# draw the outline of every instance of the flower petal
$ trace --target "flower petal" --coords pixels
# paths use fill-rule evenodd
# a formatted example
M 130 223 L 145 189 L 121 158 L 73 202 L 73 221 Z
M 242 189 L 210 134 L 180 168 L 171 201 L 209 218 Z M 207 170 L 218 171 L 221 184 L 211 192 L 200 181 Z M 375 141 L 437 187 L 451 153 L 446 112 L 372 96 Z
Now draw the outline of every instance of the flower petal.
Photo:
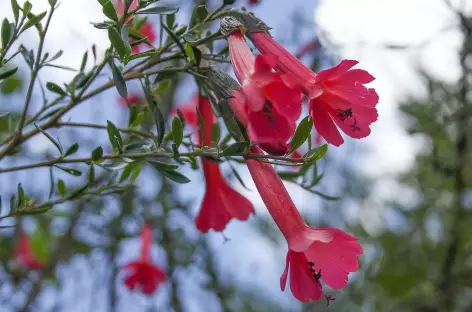
M 344 141 L 342 137 L 326 109 L 327 104 L 318 98 L 315 98 L 310 103 L 310 111 L 314 124 L 316 131 L 329 143 L 336 146 L 340 146 Z

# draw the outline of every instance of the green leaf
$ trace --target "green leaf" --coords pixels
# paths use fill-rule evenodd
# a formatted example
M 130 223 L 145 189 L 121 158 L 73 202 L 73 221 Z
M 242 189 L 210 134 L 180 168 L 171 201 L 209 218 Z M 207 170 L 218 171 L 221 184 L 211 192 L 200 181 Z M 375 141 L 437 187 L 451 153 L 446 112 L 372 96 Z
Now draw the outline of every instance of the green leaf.
M 180 118 L 176 117 L 175 116 L 172 122 L 172 130 L 173 140 L 176 145 L 177 149 L 181 144 L 183 139 L 183 126 L 181 121 Z
M 52 82 L 47 82 L 46 84 L 46 88 L 51 91 L 60 95 L 65 96 L 67 94 L 61 87 L 56 84 Z
M 93 183 L 95 179 L 95 169 L 93 163 L 90 167 L 90 169 L 88 175 L 88 181 L 87 186 Z
M 309 115 L 302 119 L 302 120 L 299 124 L 292 139 L 290 143 L 290 149 L 288 153 L 286 154 L 291 154 L 301 146 L 302 146 L 305 141 L 310 138 L 311 131 L 313 126 L 313 121 L 312 121 L 310 116 Z
M 17 22 L 18 22 L 19 17 L 20 7 L 17 2 L 16 0 L 11 0 L 11 6 L 16 23 Z
M 111 44 L 120 57 L 121 60 L 126 63 L 131 51 L 129 44 L 125 42 L 120 34 L 115 28 L 111 27 L 109 28 L 108 29 L 108 36 L 111 43 Z
M 48 198 L 50 199 L 53 196 L 55 188 L 54 177 L 53 171 L 53 167 L 50 167 L 49 170 L 50 185 L 50 189 Z
M 161 81 L 158 86 L 154 91 L 156 94 L 160 94 L 170 89 L 171 85 L 172 85 L 172 81 L 168 79 L 167 80 Z
M 19 67 L 15 67 L 13 68 L 5 71 L 1 71 L 0 74 L 0 80 L 6 79 L 7 78 L 13 75 L 17 72 L 18 68 Z
M 92 153 L 92 159 L 93 161 L 97 161 L 101 159 L 103 155 L 103 150 L 102 146 L 99 146 L 93 150 Z
M 34 256 L 36 257 L 41 261 L 46 263 L 50 260 L 51 254 L 50 245 L 51 239 L 50 235 L 44 227 L 39 224 L 30 236 L 31 242 L 31 246 Z M 40 209 L 31 210 L 29 214 L 35 214 L 42 213 L 50 209 L 52 207 L 45 207 Z M 28 214 L 28 211 L 26 211 L 21 214 Z M 48 208 L 45 211 L 44 208 Z
M 132 183 L 134 183 L 139 176 L 142 170 L 142 165 L 137 163 L 136 163 L 134 167 L 133 168 L 130 179 L 131 184 Z
M 299 172 L 291 171 L 281 171 L 277 172 L 280 178 L 284 180 L 292 180 L 300 176 Z
M 209 14 L 208 10 L 205 5 L 199 5 L 194 8 L 191 19 L 189 27 L 192 28 L 197 25 L 203 22 L 205 19 Z
M 67 191 L 65 183 L 62 179 L 59 179 L 57 184 L 57 188 L 59 193 L 63 198 L 66 195 Z
M 36 15 L 34 15 L 30 18 L 28 20 L 24 25 L 22 29 L 22 31 L 23 31 L 41 22 L 41 20 L 45 17 L 47 12 L 46 11 Z
M 120 133 L 117 128 L 112 122 L 108 120 L 107 123 L 107 130 L 110 142 L 112 145 L 114 151 L 117 151 L 121 153 L 123 145 L 123 141 Z
M 121 96 L 126 99 L 128 98 L 128 93 L 127 89 L 126 82 L 123 77 L 122 74 L 112 61 L 111 63 L 110 61 L 110 65 L 112 69 L 113 78 L 115 83 L 115 85 L 120 95 Z
M 64 158 L 66 157 L 74 154 L 78 151 L 79 147 L 78 143 L 75 143 L 71 145 L 66 151 L 63 156 Z
M 222 155 L 225 156 L 240 155 L 246 151 L 247 145 L 245 142 L 237 142 L 229 146 L 222 151 Z
M 10 42 L 12 33 L 10 24 L 7 18 L 4 18 L 1 27 L 1 38 L 2 48 L 5 48 L 8 44 Z
M 246 190 L 251 191 L 252 191 L 252 190 L 248 188 L 245 184 L 243 180 L 237 171 L 232 164 L 228 162 L 230 165 L 230 167 L 234 175 L 238 181 Z
M 119 19 L 114 6 L 111 0 L 99 0 L 99 1 L 102 6 L 102 11 L 104 14 L 106 16 L 112 20 L 114 21 L 118 21 Z
M 170 171 L 161 171 L 162 175 L 175 182 L 181 184 L 185 184 L 190 182 L 191 180 L 189 179 L 184 175 L 176 171 L 172 171 L 168 170 Z
M 196 65 L 198 66 L 200 65 L 202 53 L 201 52 L 197 47 L 195 47 L 189 43 L 187 43 L 186 46 L 186 52 L 189 58 L 191 63 Z
M 10 198 L 10 210 L 9 214 L 11 214 L 17 209 L 16 202 L 16 195 L 12 194 Z
M 178 37 L 172 30 L 168 28 L 165 24 L 161 23 L 161 26 L 175 43 L 176 43 L 182 53 L 185 57 L 187 56 L 185 48 L 182 43 Z
M 303 158 L 310 162 L 318 160 L 322 158 L 326 153 L 328 149 L 328 145 L 326 144 L 325 144 L 318 147 L 314 148 L 308 152 L 303 156 Z
M 164 6 L 157 6 L 153 7 L 137 11 L 136 14 L 152 14 L 169 15 L 177 13 L 179 10 L 179 8 Z
M 32 4 L 28 1 L 25 1 L 24 5 L 23 3 L 23 15 L 26 16 L 29 14 L 32 8 Z
M 21 184 L 20 182 L 17 187 L 17 196 L 18 198 L 17 209 L 21 207 L 26 203 L 25 199 L 25 194 Z
M 58 0 L 48 0 L 49 3 L 51 7 L 54 7 L 56 5 L 57 1 Z
M 133 167 L 134 167 L 135 163 L 130 163 L 132 164 L 127 165 L 122 172 L 122 173 L 119 180 L 120 183 L 124 181 L 131 175 Z
M 78 170 L 70 168 L 63 167 L 58 165 L 55 165 L 53 166 L 63 171 L 68 173 L 69 174 L 76 176 L 81 176 L 82 174 L 82 172 Z
M 155 168 L 160 171 L 162 170 L 167 171 L 172 171 L 178 169 L 178 166 L 176 165 L 171 164 L 158 161 L 154 160 L 147 160 L 147 162 L 153 166 Z
M 218 122 L 216 122 L 212 127 L 212 136 L 211 140 L 213 145 L 218 145 L 219 142 L 221 137 L 221 130 L 220 126 Z
M 42 129 L 38 126 L 39 125 L 34 124 L 36 128 L 52 142 L 56 147 L 59 151 L 61 155 L 64 153 L 63 149 L 60 143 L 53 138 L 53 137 L 48 134 Z
M 80 70 L 80 72 L 84 71 L 85 67 L 87 63 L 88 57 L 88 52 L 86 51 L 83 56 L 80 68 L 79 72 Z
M 174 28 L 175 18 L 175 14 L 170 14 L 166 16 L 166 22 L 167 26 L 171 29 Z

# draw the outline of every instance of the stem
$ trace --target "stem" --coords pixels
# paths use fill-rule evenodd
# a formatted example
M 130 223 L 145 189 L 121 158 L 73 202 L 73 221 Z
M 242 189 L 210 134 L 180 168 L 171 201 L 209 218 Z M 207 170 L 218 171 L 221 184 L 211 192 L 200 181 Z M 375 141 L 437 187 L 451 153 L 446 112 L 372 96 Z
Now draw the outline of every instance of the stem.
M 89 123 L 67 122 L 57 122 L 55 127 L 80 127 L 91 128 L 107 130 L 107 126 L 103 125 Z M 130 133 L 142 136 L 148 138 L 152 138 L 152 133 L 150 132 L 146 132 L 129 128 L 118 128 L 119 131 L 126 133 Z
M 43 167 L 49 167 L 60 164 L 84 163 L 93 162 L 92 157 L 84 157 L 82 158 L 75 158 L 65 159 L 61 158 L 30 164 L 2 169 L 0 167 L 0 173 L 12 172 Z M 111 154 L 103 155 L 102 159 L 117 159 L 124 157 L 137 160 L 153 156 L 172 159 L 176 156 L 172 153 L 152 151 L 152 152 L 133 154 L 123 154 L 119 155 Z M 269 159 L 280 160 L 292 163 L 301 164 L 307 163 L 305 160 L 296 158 L 285 158 L 282 156 L 276 156 L 257 154 L 243 154 L 239 155 L 234 155 L 235 158 L 237 156 L 252 159 L 258 159 L 262 161 Z M 226 157 L 219 153 L 199 151 L 193 151 L 195 152 L 180 153 L 180 157 L 207 157 L 219 159 Z

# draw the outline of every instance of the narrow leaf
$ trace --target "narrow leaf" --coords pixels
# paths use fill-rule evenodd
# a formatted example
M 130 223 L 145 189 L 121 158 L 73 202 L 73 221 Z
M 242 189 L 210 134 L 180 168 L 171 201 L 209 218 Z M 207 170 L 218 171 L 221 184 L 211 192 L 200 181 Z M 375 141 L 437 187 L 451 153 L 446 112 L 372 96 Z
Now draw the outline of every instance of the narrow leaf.
M 64 197 L 67 192 L 66 186 L 64 181 L 61 179 L 59 179 L 57 185 L 58 191 L 61 196 Z
M 71 145 L 66 151 L 63 156 L 64 157 L 66 157 L 74 154 L 78 151 L 79 147 L 78 143 L 75 143 Z
M 219 142 L 221 137 L 221 130 L 220 126 L 218 122 L 216 122 L 212 127 L 212 139 L 211 137 L 212 144 L 217 145 L 218 145 Z
M 11 0 L 11 6 L 16 23 L 17 22 L 18 22 L 19 17 L 20 7 L 17 2 L 16 0 Z
M 180 118 L 176 117 L 175 116 L 172 122 L 172 128 L 173 140 L 177 148 L 181 145 L 183 138 L 183 126 L 180 120 Z
M 1 38 L 2 48 L 5 48 L 9 42 L 10 42 L 12 33 L 10 24 L 7 18 L 4 18 L 1 27 Z
M 290 143 L 290 149 L 288 153 L 286 154 L 291 154 L 301 146 L 302 146 L 305 141 L 310 138 L 310 134 L 313 126 L 313 123 L 310 116 L 306 116 L 299 124 L 292 139 Z
M 23 31 L 41 22 L 41 20 L 45 17 L 47 12 L 46 11 L 34 16 L 33 16 L 30 18 L 28 20 L 24 25 L 22 29 L 22 31 Z
M 112 69 L 113 78 L 115 83 L 115 85 L 120 95 L 121 96 L 126 99 L 128 98 L 128 93 L 127 89 L 126 82 L 123 77 L 122 74 L 112 61 L 111 63 L 110 61 L 110 65 Z
M 19 67 L 14 67 L 14 68 L 1 72 L 0 73 L 0 80 L 6 79 L 7 78 L 13 75 L 17 72 L 18 68 Z
M 165 25 L 166 24 L 161 23 L 161 26 L 172 39 L 178 46 L 180 50 L 185 57 L 187 56 L 185 49 L 185 48 L 180 40 L 174 32 Z
M 157 6 L 153 7 L 137 11 L 136 14 L 152 14 L 169 15 L 177 13 L 179 10 L 179 8 L 164 6 Z
M 237 142 L 229 146 L 222 151 L 222 155 L 225 156 L 240 155 L 244 153 L 247 147 L 247 144 L 244 142 Z
M 46 88 L 51 91 L 60 95 L 65 96 L 67 94 L 61 87 L 56 84 L 52 82 L 47 82 L 46 84 Z
M 125 42 L 120 34 L 115 28 L 111 27 L 109 28 L 108 29 L 108 36 L 111 43 L 113 47 L 120 57 L 120 59 L 125 63 L 128 58 L 130 53 L 130 49 L 129 45 Z
M 58 165 L 53 166 L 63 171 L 68 173 L 69 174 L 76 176 L 81 176 L 82 174 L 82 172 L 78 170 L 70 168 L 63 167 Z
M 311 162 L 311 161 L 315 161 L 321 159 L 326 153 L 328 149 L 328 145 L 326 144 L 325 144 L 318 147 L 314 148 L 308 152 L 302 157 L 305 159 L 306 159 Z
M 115 151 L 119 151 L 121 153 L 123 145 L 123 141 L 120 133 L 116 126 L 110 121 L 108 119 L 107 124 L 107 130 L 109 138 L 110 141 Z
M 101 159 L 103 155 L 103 150 L 102 146 L 99 146 L 93 150 L 92 153 L 92 159 L 93 161 L 97 161 Z
M 61 155 L 64 153 L 63 149 L 60 143 L 53 138 L 53 137 L 48 134 L 42 129 L 38 126 L 39 125 L 34 124 L 36 128 L 52 142 L 56 147 L 59 151 Z

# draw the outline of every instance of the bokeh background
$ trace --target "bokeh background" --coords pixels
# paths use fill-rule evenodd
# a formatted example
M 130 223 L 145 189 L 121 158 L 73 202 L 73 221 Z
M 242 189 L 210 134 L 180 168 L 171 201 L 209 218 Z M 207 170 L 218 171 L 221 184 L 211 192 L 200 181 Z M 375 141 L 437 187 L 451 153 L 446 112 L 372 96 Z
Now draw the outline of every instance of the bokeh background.
M 323 301 L 302 305 L 288 291 L 280 292 L 279 279 L 285 264 L 286 244 L 269 215 L 244 166 L 234 166 L 248 188 L 241 186 L 228 165 L 222 166 L 231 184 L 255 204 L 257 213 L 246 222 L 232 221 L 223 234 L 212 232 L 203 236 L 195 230 L 193 220 L 204 192 L 203 172 L 184 169 L 192 183 L 181 186 L 162 179 L 155 171 L 145 169 L 136 182 L 139 187 L 108 197 L 91 198 L 57 206 L 42 216 L 2 220 L 0 226 L 16 225 L 0 229 L 0 311 L 336 311 L 472 311 L 472 161 L 472 99 L 470 95 L 472 43 L 472 0 L 260 0 L 258 5 L 248 7 L 245 0 L 238 0 L 234 6 L 245 6 L 273 28 L 272 34 L 294 54 L 314 41 L 315 47 L 302 56 L 304 63 L 319 71 L 344 59 L 355 59 L 377 79 L 371 84 L 380 95 L 379 120 L 372 125 L 372 135 L 362 140 L 348 140 L 339 148 L 331 147 L 319 166 L 325 177 L 315 190 L 341 199 L 328 200 L 305 191 L 295 184 L 286 184 L 297 206 L 311 225 L 339 227 L 357 236 L 364 247 L 360 272 L 351 275 L 349 287 L 337 292 L 326 291 L 337 298 L 328 308 Z M 104 20 L 97 0 L 62 0 L 51 25 L 44 49 L 52 54 L 61 49 L 65 52 L 58 63 L 77 69 L 85 51 L 95 44 L 99 55 L 108 47 L 107 33 L 93 27 L 90 23 Z M 123 273 L 117 268 L 139 256 L 138 234 L 144 218 L 152 223 L 156 238 L 153 248 L 153 260 L 168 271 L 169 281 L 150 297 L 128 290 L 123 284 Z M 129 109 L 119 103 L 117 90 L 112 89 L 82 104 L 67 116 L 66 120 L 104 124 L 110 119 L 117 125 L 126 125 Z M 27 192 L 44 197 L 49 193 L 49 169 L 0 174 L 0 192 L 4 206 L 20 181 Z M 12 253 L 21 230 L 29 233 L 34 239 L 35 248 L 43 252 L 51 265 L 40 271 L 21 271 L 12 267 Z M 18 74 L 0 84 L 0 110 L 19 114 L 28 81 L 28 69 L 22 58 L 17 58 Z M 106 130 L 61 128 L 50 131 L 65 145 L 80 141 L 79 155 L 87 155 L 96 145 L 109 146 Z M 34 162 L 54 153 L 55 148 L 45 136 L 35 136 L 17 155 L 2 159 L 0 167 Z M 171 98 L 172 105 L 180 105 L 191 99 L 196 89 L 192 80 L 182 76 Z M 73 79 L 75 72 L 49 68 L 41 72 L 39 79 L 60 84 Z M 172 1 L 181 7 L 176 19 L 186 24 L 194 4 L 203 2 L 213 9 L 220 4 L 218 0 L 200 1 Z M 36 48 L 37 36 L 31 28 L 19 41 L 29 48 Z M 81 184 L 84 179 L 56 172 L 56 179 L 61 177 L 70 188 Z M 9 0 L 0 0 L 0 19 L 11 16 Z M 35 88 L 32 109 L 40 107 L 42 100 L 41 88 Z M 47 0 L 33 0 L 35 13 L 48 9 Z M 110 173 L 100 172 L 99 179 L 111 179 Z M 139 91 L 139 83 L 130 83 L 128 89 Z

